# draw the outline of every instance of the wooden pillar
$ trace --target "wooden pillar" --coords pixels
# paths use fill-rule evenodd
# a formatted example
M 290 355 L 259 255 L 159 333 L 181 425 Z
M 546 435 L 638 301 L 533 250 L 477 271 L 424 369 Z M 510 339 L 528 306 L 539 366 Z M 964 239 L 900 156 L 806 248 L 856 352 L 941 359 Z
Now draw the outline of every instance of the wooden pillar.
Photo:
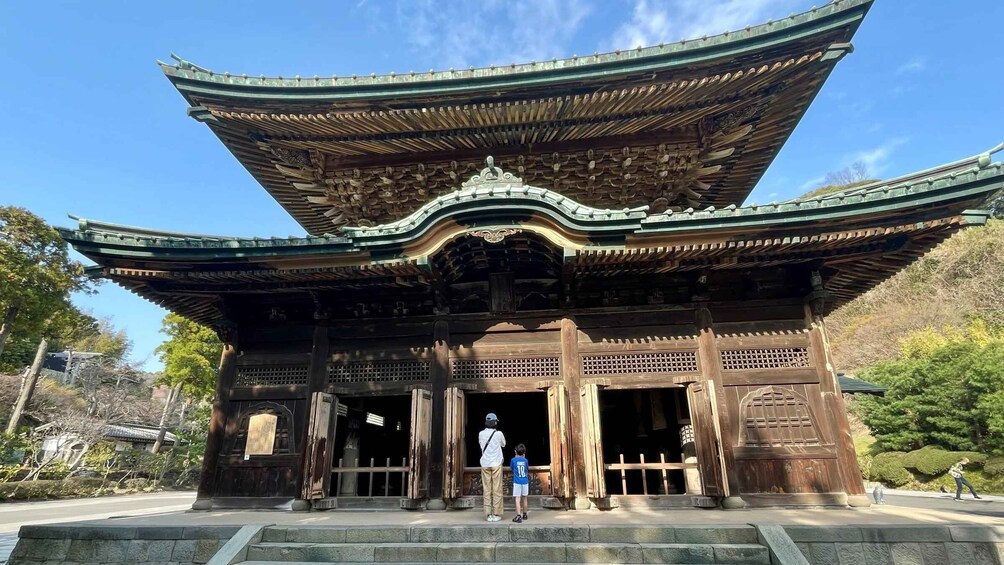
M 696 434 L 712 435 L 710 443 L 719 449 L 726 495 L 722 502 L 723 508 L 730 509 L 741 508 L 745 505 L 740 496 L 740 484 L 735 464 L 734 454 L 732 448 L 736 443 L 736 431 L 733 422 L 735 416 L 731 414 L 725 401 L 725 392 L 722 383 L 722 374 L 720 354 L 713 326 L 713 321 L 710 311 L 705 307 L 698 307 L 695 312 L 695 320 L 699 334 L 698 341 L 699 349 L 698 353 L 702 375 L 710 403 L 711 413 L 706 415 L 710 425 L 703 430 L 694 430 Z
M 445 510 L 446 504 L 444 499 L 445 417 L 445 395 L 450 373 L 449 348 L 449 323 L 445 320 L 439 320 L 434 323 L 433 338 L 433 357 L 430 370 L 432 397 L 432 424 L 429 459 L 429 501 L 426 507 L 431 510 Z
M 564 385 L 571 402 L 569 402 L 569 416 L 571 432 L 570 454 L 571 468 L 571 494 L 573 498 L 570 502 L 570 507 L 574 509 L 586 509 L 590 507 L 587 494 L 584 451 L 586 447 L 583 442 L 583 420 L 581 402 L 581 377 L 580 358 L 578 348 L 578 330 L 574 319 L 566 317 L 561 320 L 561 369 Z
M 848 504 L 852 506 L 869 506 L 870 502 L 865 492 L 862 475 L 857 459 L 844 402 L 837 375 L 834 369 L 822 314 L 822 304 L 818 301 L 812 301 L 805 306 L 806 323 L 809 329 L 810 346 L 820 383 L 820 388 L 827 419 L 836 445 L 838 466 L 842 483 L 848 498 Z
M 316 490 L 310 487 L 311 483 L 320 481 L 325 496 L 330 479 L 332 454 L 328 445 L 327 432 L 330 426 L 329 422 L 319 422 L 320 412 L 333 419 L 337 417 L 331 409 L 330 398 L 327 403 L 314 396 L 325 391 L 328 377 L 328 361 L 330 354 L 330 333 L 325 316 L 317 313 L 318 322 L 314 328 L 311 353 L 308 365 L 307 386 L 308 404 L 310 411 L 306 429 L 301 431 L 302 437 L 306 438 L 303 451 L 301 497 L 293 503 L 293 510 L 298 511 L 310 510 L 311 493 Z M 315 461 L 317 457 L 328 460 Z
M 195 510 L 212 510 L 212 498 L 215 492 L 215 478 L 219 459 L 224 441 L 230 389 L 236 375 L 237 365 L 237 331 L 232 329 L 220 332 L 224 345 L 221 357 L 215 394 L 213 402 L 199 486 L 197 492 L 197 498 L 192 507 Z

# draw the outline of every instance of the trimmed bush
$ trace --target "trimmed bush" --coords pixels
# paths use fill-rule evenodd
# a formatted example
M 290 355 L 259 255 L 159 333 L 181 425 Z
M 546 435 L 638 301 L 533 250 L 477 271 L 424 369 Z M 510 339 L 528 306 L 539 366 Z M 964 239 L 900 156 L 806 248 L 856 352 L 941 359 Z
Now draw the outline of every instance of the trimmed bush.
M 101 478 L 79 477 L 75 477 L 65 480 L 46 480 L 0 483 L 0 501 L 26 501 L 90 496 L 98 492 L 101 482 Z
M 956 452 L 948 451 L 932 446 L 927 446 L 918 450 L 912 451 L 904 455 L 901 461 L 906 468 L 915 470 L 920 474 L 930 477 L 938 476 L 947 472 L 949 468 L 963 458 L 970 459 L 969 469 L 977 468 L 987 459 L 986 455 L 975 452 Z
M 993 457 L 995 458 L 990 458 L 984 463 L 983 473 L 989 477 L 997 478 L 999 477 L 1004 478 L 1004 457 Z
M 914 479 L 913 475 L 905 468 L 903 460 L 906 454 L 902 452 L 886 452 L 876 455 L 872 461 L 869 479 L 880 482 L 886 485 L 894 487 L 905 485 Z

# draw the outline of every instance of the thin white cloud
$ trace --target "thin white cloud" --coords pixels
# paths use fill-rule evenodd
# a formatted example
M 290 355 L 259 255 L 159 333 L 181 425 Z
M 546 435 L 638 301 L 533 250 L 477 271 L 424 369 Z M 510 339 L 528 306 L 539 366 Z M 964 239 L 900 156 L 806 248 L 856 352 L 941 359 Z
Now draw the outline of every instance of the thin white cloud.
M 628 49 L 714 35 L 727 31 L 732 31 L 786 16 L 796 8 L 804 9 L 809 7 L 805 1 L 793 0 L 670 0 L 666 1 L 650 0 L 634 0 L 631 19 L 618 27 L 612 36 L 602 47 L 607 50 Z
M 396 7 L 396 22 L 426 68 L 407 70 L 423 71 L 431 69 L 442 70 L 449 68 L 464 69 L 471 66 L 503 65 L 547 60 L 569 56 L 566 47 L 590 11 L 589 0 L 485 0 L 475 3 L 453 0 L 434 2 L 430 0 L 398 0 Z
M 850 165 L 859 162 L 863 164 L 867 172 L 869 177 L 881 177 L 882 173 L 890 166 L 890 158 L 895 150 L 909 142 L 909 138 L 903 137 L 898 137 L 889 140 L 876 147 L 869 149 L 861 150 L 847 156 L 844 160 L 844 165 Z
M 804 193 L 815 189 L 821 186 L 825 182 L 826 178 L 825 176 L 820 176 L 808 180 L 801 184 L 798 189 L 799 193 Z
M 921 57 L 915 57 L 904 63 L 897 68 L 895 72 L 898 75 L 921 72 L 926 69 L 926 60 Z

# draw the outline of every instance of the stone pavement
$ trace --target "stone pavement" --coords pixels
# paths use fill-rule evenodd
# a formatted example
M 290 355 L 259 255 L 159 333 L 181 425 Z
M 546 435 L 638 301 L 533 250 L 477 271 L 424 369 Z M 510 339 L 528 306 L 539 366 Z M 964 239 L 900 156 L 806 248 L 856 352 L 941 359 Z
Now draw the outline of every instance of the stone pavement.
M 531 514 L 530 523 L 540 525 L 702 525 L 706 524 L 735 525 L 754 523 L 827 526 L 838 525 L 899 525 L 972 524 L 1004 525 L 1004 516 L 977 514 L 945 510 L 886 505 L 867 508 L 755 509 L 734 510 L 704 509 L 684 509 L 664 510 L 630 509 L 570 511 L 537 511 Z M 99 525 L 127 524 L 131 526 L 161 525 L 165 526 L 230 525 L 263 524 L 310 526 L 404 525 L 470 525 L 484 523 L 480 511 L 411 512 L 399 510 L 389 511 L 347 511 L 334 511 L 300 513 L 277 511 L 241 511 L 179 512 L 146 516 L 124 517 L 96 521 L 78 522 Z

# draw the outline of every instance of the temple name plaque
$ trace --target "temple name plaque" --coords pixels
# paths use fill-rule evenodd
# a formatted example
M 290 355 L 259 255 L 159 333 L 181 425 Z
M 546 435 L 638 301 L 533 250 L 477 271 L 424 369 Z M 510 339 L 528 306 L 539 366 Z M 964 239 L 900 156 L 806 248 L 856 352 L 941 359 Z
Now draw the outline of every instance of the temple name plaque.
M 257 414 L 249 418 L 247 438 L 245 453 L 245 458 L 256 455 L 272 455 L 273 449 L 277 425 L 277 416 L 273 414 Z

